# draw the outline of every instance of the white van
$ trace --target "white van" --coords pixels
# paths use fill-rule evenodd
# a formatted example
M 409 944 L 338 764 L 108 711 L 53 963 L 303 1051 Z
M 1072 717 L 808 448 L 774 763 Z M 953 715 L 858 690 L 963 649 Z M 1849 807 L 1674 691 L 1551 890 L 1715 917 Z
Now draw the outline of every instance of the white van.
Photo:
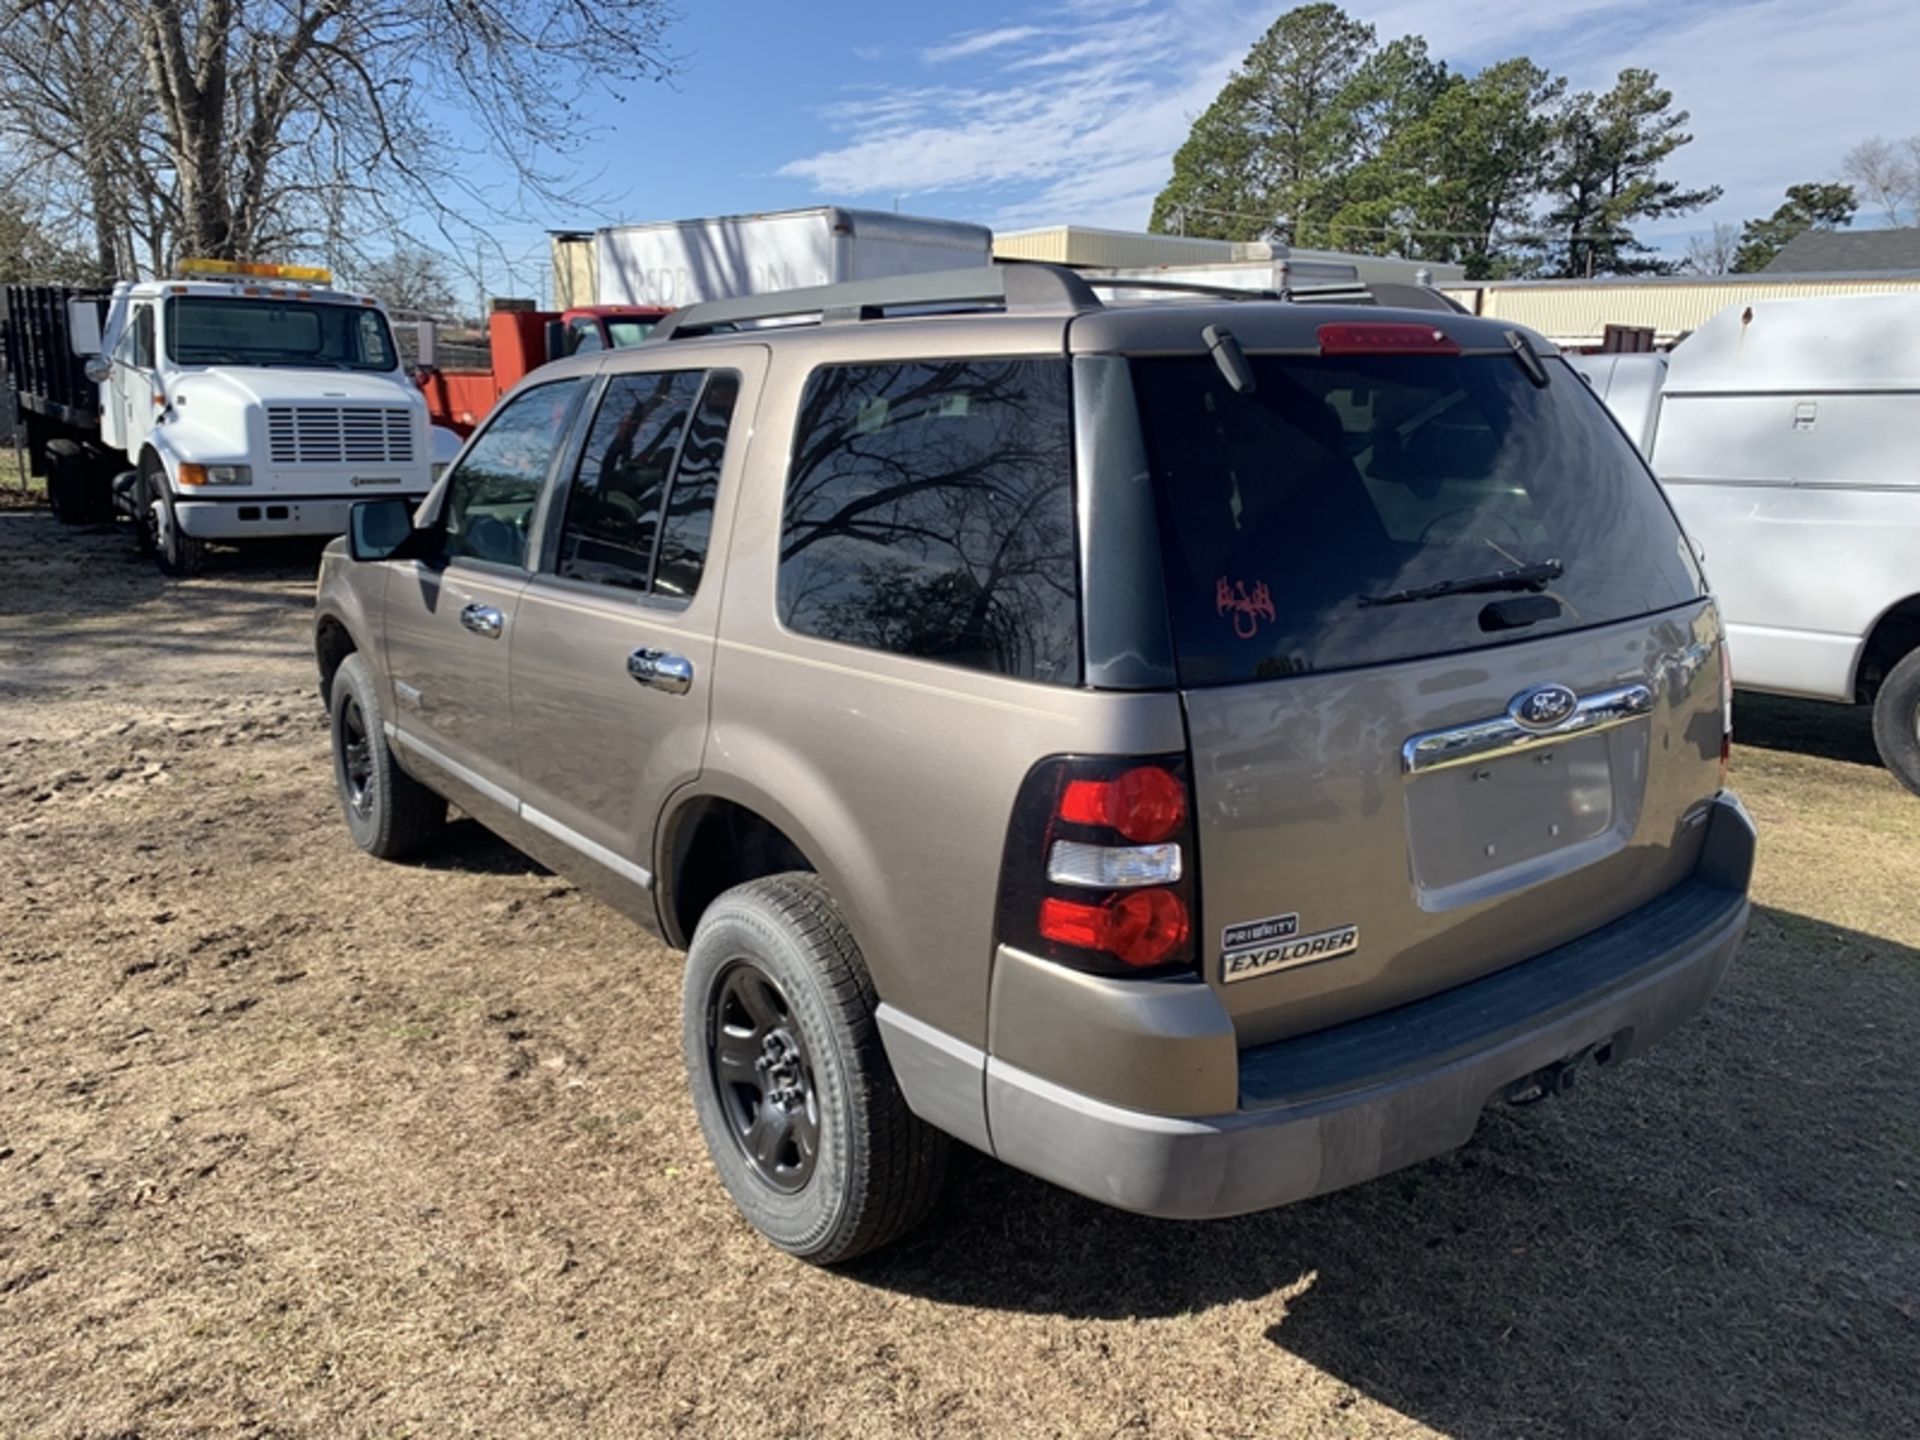
M 1646 456 L 1698 547 L 1727 618 L 1736 683 L 1744 689 L 1874 707 L 1874 733 L 1881 758 L 1906 786 L 1920 794 L 1920 294 L 1752 302 L 1722 310 L 1669 354 L 1570 356 Z

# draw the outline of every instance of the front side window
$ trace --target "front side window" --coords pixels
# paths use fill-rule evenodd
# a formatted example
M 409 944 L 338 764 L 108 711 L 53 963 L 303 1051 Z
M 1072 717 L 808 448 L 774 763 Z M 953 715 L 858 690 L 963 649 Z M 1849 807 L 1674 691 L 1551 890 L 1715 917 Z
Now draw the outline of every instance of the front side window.
M 521 392 L 498 409 L 452 470 L 443 507 L 444 556 L 525 568 L 528 530 L 534 509 L 557 448 L 562 442 L 573 407 L 586 382 L 583 378 L 544 384 Z
M 1064 359 L 955 359 L 821 368 L 812 376 L 802 401 L 784 509 L 778 585 L 779 619 L 795 632 L 981 671 L 1060 684 L 1077 684 L 1080 672 L 1068 369 Z
M 608 385 L 568 493 L 556 571 L 560 576 L 641 591 L 648 588 L 663 501 L 680 451 L 682 438 L 702 386 L 703 371 L 679 371 L 615 376 Z
M 155 314 L 153 304 L 141 303 L 134 307 L 118 347 L 117 358 L 127 364 L 140 369 L 153 369 L 155 362 Z
M 329 303 L 191 295 L 168 300 L 167 354 L 176 364 L 322 368 L 384 372 L 395 370 L 398 357 L 385 316 L 376 309 Z
M 1141 358 L 1132 365 L 1156 493 L 1179 676 L 1187 686 L 1225 684 L 1447 653 L 1628 619 L 1691 601 L 1704 592 L 1688 547 L 1653 478 L 1575 374 L 1559 360 L 1548 361 L 1549 385 L 1539 388 L 1510 356 L 1254 356 L 1254 390 L 1237 393 L 1207 357 Z

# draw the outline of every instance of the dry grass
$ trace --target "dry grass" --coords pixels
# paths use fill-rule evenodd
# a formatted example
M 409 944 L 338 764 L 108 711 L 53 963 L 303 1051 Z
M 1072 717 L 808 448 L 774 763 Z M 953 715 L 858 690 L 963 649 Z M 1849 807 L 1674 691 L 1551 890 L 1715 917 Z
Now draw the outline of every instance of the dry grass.
M 1461 1154 L 1286 1211 L 1203 1227 L 1126 1218 L 980 1160 L 964 1165 L 935 1224 L 900 1250 L 845 1273 L 816 1273 L 755 1241 L 718 1190 L 687 1109 L 676 1049 L 676 962 L 608 911 L 467 825 L 422 866 L 380 866 L 351 851 L 334 809 L 306 651 L 308 553 L 226 562 L 205 580 L 165 588 L 111 534 L 62 532 L 42 515 L 0 514 L 0 1353 L 0 1434 L 67 1437 L 584 1435 L 1897 1436 L 1920 1430 L 1920 806 L 1873 765 L 1858 713 L 1743 701 L 1737 781 L 1766 831 L 1754 933 L 1722 997 L 1661 1052 L 1543 1108 L 1496 1112 Z

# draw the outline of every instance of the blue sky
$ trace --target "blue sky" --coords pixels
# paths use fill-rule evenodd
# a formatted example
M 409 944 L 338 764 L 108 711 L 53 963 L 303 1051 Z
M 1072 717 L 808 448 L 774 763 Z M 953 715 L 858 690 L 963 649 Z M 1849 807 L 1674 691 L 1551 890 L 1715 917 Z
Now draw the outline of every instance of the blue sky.
M 543 225 L 558 227 L 784 208 L 828 201 L 982 221 L 1001 229 L 1060 222 L 1140 228 L 1190 123 L 1283 4 L 1214 0 L 1063 0 L 1027 7 L 920 6 L 862 0 L 831 6 L 685 1 L 671 41 L 687 62 L 675 81 L 589 102 L 602 132 L 566 163 L 597 200 L 577 211 L 497 227 L 499 248 L 516 261 L 509 276 L 489 275 L 491 290 L 535 289 L 546 271 Z M 1709 210 L 1645 233 L 1675 251 L 1691 233 L 1772 210 L 1787 183 L 1836 177 L 1841 154 L 1860 137 L 1920 134 L 1920 3 L 1909 0 L 1556 0 L 1390 0 L 1345 7 L 1388 38 L 1415 32 L 1458 69 L 1523 52 L 1584 88 L 1604 88 L 1624 65 L 1652 67 L 1691 113 L 1695 140 L 1670 165 L 1677 180 L 1725 185 L 1726 196 Z

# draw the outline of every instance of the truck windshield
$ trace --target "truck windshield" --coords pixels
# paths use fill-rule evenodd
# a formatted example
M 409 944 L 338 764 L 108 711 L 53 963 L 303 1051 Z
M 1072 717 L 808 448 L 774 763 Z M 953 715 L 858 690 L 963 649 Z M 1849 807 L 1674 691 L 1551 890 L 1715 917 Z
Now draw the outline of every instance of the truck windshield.
M 396 368 L 396 353 L 386 319 L 379 310 L 338 304 L 186 295 L 168 301 L 165 342 L 168 356 L 175 364 L 327 368 L 385 372 Z
M 1227 684 L 1435 655 L 1619 621 L 1696 600 L 1704 588 L 1687 544 L 1651 475 L 1587 389 L 1559 360 L 1548 360 L 1552 383 L 1538 388 L 1512 356 L 1255 356 L 1253 391 L 1236 393 L 1210 358 L 1142 358 L 1132 366 L 1155 484 L 1179 677 L 1188 686 Z
M 656 322 L 651 320 L 619 319 L 609 319 L 606 323 L 613 349 L 631 348 L 643 342 L 655 327 Z

